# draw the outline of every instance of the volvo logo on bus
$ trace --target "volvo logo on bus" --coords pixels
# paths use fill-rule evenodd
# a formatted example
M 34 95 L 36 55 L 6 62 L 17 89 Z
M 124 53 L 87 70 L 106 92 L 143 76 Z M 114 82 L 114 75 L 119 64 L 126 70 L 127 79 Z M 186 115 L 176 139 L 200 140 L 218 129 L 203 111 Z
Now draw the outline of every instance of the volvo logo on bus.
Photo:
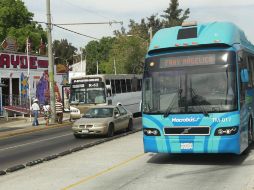
M 199 121 L 200 118 L 197 118 L 191 117 L 189 118 L 172 118 L 172 122 L 195 122 Z
M 191 128 L 185 128 L 183 132 L 180 134 L 188 134 L 189 132 L 190 129 L 191 131 Z

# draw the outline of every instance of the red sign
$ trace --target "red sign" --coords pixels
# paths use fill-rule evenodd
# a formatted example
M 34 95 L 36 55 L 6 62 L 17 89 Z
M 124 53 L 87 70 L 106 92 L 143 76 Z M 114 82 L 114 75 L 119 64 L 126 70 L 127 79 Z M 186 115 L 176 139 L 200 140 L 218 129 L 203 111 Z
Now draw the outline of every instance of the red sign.
M 1 53 L 0 56 L 0 70 L 1 68 L 16 69 L 27 69 L 29 64 L 30 65 L 30 69 L 48 68 L 48 61 L 45 57 L 29 56 L 29 63 L 28 63 L 28 59 L 26 55 L 12 54 L 5 53 Z

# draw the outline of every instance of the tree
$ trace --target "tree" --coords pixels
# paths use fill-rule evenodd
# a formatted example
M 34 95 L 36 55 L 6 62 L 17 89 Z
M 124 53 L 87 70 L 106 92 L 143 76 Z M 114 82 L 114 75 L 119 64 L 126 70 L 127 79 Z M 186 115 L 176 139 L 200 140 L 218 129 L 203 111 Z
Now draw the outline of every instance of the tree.
M 24 52 L 25 50 L 26 44 L 26 40 L 29 36 L 32 42 L 32 49 L 34 52 L 38 51 L 41 39 L 45 41 L 46 43 L 46 33 L 41 26 L 33 22 L 33 13 L 29 12 L 24 4 L 25 3 L 20 0 L 1 0 L 0 3 L 0 42 L 1 42 L 7 37 L 12 37 L 16 39 L 18 43 L 18 50 Z
M 108 69 L 108 65 L 105 63 L 108 63 L 110 54 L 115 38 L 109 37 L 103 37 L 101 40 L 97 41 L 90 41 L 86 46 L 84 50 L 84 54 L 86 55 L 87 71 L 87 74 L 96 74 L 97 68 L 97 61 L 99 65 L 99 72 L 102 73 L 107 73 Z
M 45 44 L 47 41 L 47 37 L 46 33 L 42 28 L 40 25 L 35 25 L 37 24 L 33 23 L 31 24 L 30 24 L 20 28 L 16 28 L 12 27 L 8 29 L 7 36 L 14 37 L 12 38 L 16 39 L 18 46 L 18 51 L 23 52 L 27 51 L 26 50 L 26 44 L 27 38 L 29 38 L 30 44 L 30 48 L 33 53 L 38 53 L 40 44 L 42 40 Z
M 53 45 L 53 49 L 55 60 L 55 64 L 66 64 L 71 65 L 73 62 L 73 56 L 77 50 L 77 48 L 71 45 L 73 44 L 69 43 L 67 39 L 61 39 L 60 41 L 58 40 L 54 40 Z
M 144 62 L 144 58 L 147 50 L 147 45 L 143 45 L 149 42 L 149 36 L 148 32 L 151 27 L 153 32 L 154 33 L 161 29 L 165 27 L 170 27 L 183 24 L 181 23 L 189 17 L 190 12 L 187 8 L 184 12 L 181 8 L 180 10 L 178 0 L 170 0 L 169 6 L 164 12 L 165 14 L 158 16 L 158 14 L 154 14 L 146 18 L 141 19 L 140 23 L 133 21 L 135 20 L 130 20 L 129 27 L 129 32 L 125 28 L 121 28 L 121 31 L 113 31 L 117 37 L 116 44 L 112 45 L 114 50 L 110 55 L 111 59 L 108 64 L 111 65 L 109 68 L 112 68 L 112 59 L 113 55 L 115 55 L 114 58 L 116 61 L 117 69 L 117 73 L 134 73 L 132 72 L 140 73 L 142 72 L 141 67 Z M 126 36 L 132 36 L 132 39 L 126 39 Z
M 183 10 L 184 9 L 179 9 L 179 4 L 178 0 L 171 0 L 170 4 L 169 2 L 169 6 L 164 12 L 165 14 L 160 16 L 166 19 L 163 22 L 163 26 L 166 27 L 171 27 L 181 25 L 183 21 L 184 21 L 189 18 L 190 11 L 189 8 L 184 11 L 184 13 Z M 183 13 L 182 15 L 182 11 Z

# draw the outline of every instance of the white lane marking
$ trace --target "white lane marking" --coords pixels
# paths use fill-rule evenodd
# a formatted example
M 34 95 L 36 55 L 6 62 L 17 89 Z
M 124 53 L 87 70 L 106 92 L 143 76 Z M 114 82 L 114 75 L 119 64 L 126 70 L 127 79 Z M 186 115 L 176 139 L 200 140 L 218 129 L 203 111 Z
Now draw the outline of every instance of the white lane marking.
M 63 137 L 70 135 L 73 135 L 73 133 L 69 133 L 71 134 L 60 135 L 62 136 L 57 136 L 52 138 L 44 139 L 28 143 L 26 143 L 14 146 L 1 149 L 0 150 L 1 151 L 3 151 L 16 148 L 28 145 L 39 143 L 45 141 L 51 140 Z

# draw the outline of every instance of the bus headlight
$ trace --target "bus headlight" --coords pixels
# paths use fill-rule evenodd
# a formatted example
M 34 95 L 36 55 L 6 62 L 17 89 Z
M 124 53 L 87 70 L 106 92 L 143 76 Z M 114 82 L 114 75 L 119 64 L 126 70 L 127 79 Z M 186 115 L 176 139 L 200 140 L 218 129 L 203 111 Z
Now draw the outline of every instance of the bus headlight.
M 215 130 L 215 134 L 213 135 L 217 136 L 221 136 L 234 135 L 238 132 L 238 127 L 236 126 L 232 127 L 224 127 L 218 128 Z
M 160 136 L 160 131 L 158 129 L 152 128 L 145 128 L 144 127 L 143 132 L 146 136 Z

